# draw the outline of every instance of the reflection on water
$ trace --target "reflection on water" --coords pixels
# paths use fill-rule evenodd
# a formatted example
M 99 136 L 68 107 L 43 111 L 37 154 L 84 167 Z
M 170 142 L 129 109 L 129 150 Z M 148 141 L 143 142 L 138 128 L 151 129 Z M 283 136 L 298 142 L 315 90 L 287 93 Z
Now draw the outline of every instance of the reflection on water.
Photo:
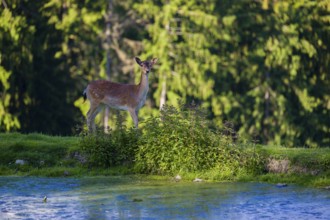
M 127 177 L 65 178 L 6 177 L 0 177 L 0 219 L 127 219 L 251 219 L 329 219 L 330 213 L 330 192 L 326 190 L 311 189 L 294 186 L 279 188 L 274 185 L 258 183 L 197 183 L 151 182 L 134 180 Z M 48 199 L 46 203 L 42 201 L 45 195 Z

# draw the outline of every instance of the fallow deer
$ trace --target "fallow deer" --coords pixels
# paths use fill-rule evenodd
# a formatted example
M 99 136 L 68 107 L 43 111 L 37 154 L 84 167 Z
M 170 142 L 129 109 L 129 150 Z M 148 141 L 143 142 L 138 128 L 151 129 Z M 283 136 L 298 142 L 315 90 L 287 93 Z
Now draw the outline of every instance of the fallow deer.
M 139 109 L 143 106 L 146 100 L 147 94 L 149 89 L 148 80 L 148 74 L 150 73 L 152 66 L 156 63 L 158 59 L 154 58 L 149 61 L 142 61 L 137 57 L 134 59 L 141 68 L 142 72 L 141 76 L 140 83 L 136 85 L 134 84 L 125 84 L 117 83 L 105 80 L 98 80 L 90 83 L 84 91 L 83 94 L 85 102 L 86 98 L 90 101 L 90 108 L 87 114 L 87 125 L 90 132 L 95 130 L 95 118 L 101 109 L 102 105 L 106 105 L 112 108 L 128 111 L 133 119 L 135 127 L 138 128 L 138 113 Z

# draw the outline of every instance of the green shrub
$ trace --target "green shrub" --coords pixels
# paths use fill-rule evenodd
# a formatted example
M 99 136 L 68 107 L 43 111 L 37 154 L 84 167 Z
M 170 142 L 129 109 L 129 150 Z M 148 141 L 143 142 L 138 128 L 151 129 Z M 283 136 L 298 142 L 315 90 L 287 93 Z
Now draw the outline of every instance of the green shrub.
M 79 144 L 82 151 L 87 157 L 88 165 L 94 167 L 100 167 L 105 168 L 113 166 L 122 165 L 128 165 L 132 164 L 135 156 L 135 152 L 137 147 L 137 140 L 139 135 L 139 131 L 135 129 L 127 129 L 122 127 L 114 131 L 110 130 L 107 134 L 101 131 L 91 134 L 84 135 L 81 139 Z
M 220 179 L 225 170 L 228 174 L 226 177 L 236 175 L 244 168 L 248 172 L 259 172 L 262 168 L 262 164 L 260 156 L 246 144 L 240 143 L 232 137 L 231 132 L 214 129 L 209 129 L 210 125 L 202 109 L 195 105 L 181 107 L 179 110 L 171 106 L 165 106 L 161 112 L 160 117 L 154 117 L 147 121 L 144 128 L 143 133 L 138 142 L 139 147 L 136 156 L 135 165 L 137 172 L 161 174 L 166 174 L 185 173 L 203 171 L 218 170 Z
M 254 173 L 261 172 L 263 168 L 262 158 L 251 145 L 249 142 L 243 142 L 236 137 L 232 129 L 226 128 L 225 130 L 213 129 L 206 117 L 204 110 L 193 104 L 189 106 L 182 106 L 178 109 L 172 106 L 164 106 L 159 117 L 153 117 L 146 121 L 142 133 L 137 129 L 126 129 L 120 120 L 116 130 L 106 133 L 99 131 L 94 134 L 85 135 L 81 138 L 80 145 L 82 151 L 87 157 L 89 166 L 106 168 L 108 167 L 122 165 L 134 165 L 136 172 L 140 173 L 168 175 L 179 173 L 207 173 L 214 179 L 230 179 L 243 173 Z

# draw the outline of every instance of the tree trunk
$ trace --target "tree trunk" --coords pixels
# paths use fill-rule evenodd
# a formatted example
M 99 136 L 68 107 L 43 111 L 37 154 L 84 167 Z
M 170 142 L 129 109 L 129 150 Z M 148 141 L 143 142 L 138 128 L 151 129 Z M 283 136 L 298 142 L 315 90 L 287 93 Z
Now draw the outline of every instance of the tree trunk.
M 105 33 L 106 37 L 106 42 L 105 46 L 106 52 L 106 75 L 108 80 L 110 80 L 110 74 L 111 70 L 110 66 L 111 62 L 110 51 L 111 38 L 110 34 L 111 22 L 112 4 L 111 0 L 109 0 L 108 11 L 106 19 L 106 29 Z M 107 106 L 105 106 L 104 118 L 103 122 L 104 126 L 104 132 L 107 133 L 108 133 L 109 129 L 108 120 L 109 122 L 109 107 Z
M 160 99 L 160 107 L 159 105 L 160 111 L 163 107 L 164 104 L 165 106 L 166 100 L 166 77 L 164 77 L 164 79 L 162 83 L 162 89 Z

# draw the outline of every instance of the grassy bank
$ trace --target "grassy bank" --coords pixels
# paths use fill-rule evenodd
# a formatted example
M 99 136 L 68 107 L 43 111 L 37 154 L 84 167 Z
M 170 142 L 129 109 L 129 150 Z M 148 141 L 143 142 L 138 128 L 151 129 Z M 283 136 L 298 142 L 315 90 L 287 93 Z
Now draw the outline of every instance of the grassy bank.
M 64 176 L 76 176 L 119 175 L 125 175 L 129 174 L 140 175 L 130 165 L 112 166 L 108 168 L 101 168 L 89 167 L 84 159 L 81 155 L 81 149 L 79 146 L 80 137 L 60 137 L 38 134 L 0 133 L 0 175 L 41 176 L 49 176 L 53 177 Z M 225 180 L 238 181 L 259 181 L 273 183 L 293 183 L 307 186 L 320 187 L 330 186 L 330 148 L 313 149 L 297 148 L 288 148 L 268 146 L 260 146 L 254 148 L 262 157 L 264 168 L 263 172 L 256 174 L 238 173 L 235 177 L 231 178 L 221 176 L 222 171 L 215 169 L 190 173 L 185 171 L 182 175 L 182 179 L 191 180 L 197 177 L 212 181 L 221 181 Z M 167 178 L 171 178 L 169 174 Z
M 324 187 L 330 185 L 330 148 L 289 148 L 274 146 L 263 146 L 262 148 L 265 155 L 266 163 L 266 168 L 267 172 L 263 174 L 256 177 L 257 181 L 276 183 L 276 182 L 295 183 L 300 185 L 318 187 Z

